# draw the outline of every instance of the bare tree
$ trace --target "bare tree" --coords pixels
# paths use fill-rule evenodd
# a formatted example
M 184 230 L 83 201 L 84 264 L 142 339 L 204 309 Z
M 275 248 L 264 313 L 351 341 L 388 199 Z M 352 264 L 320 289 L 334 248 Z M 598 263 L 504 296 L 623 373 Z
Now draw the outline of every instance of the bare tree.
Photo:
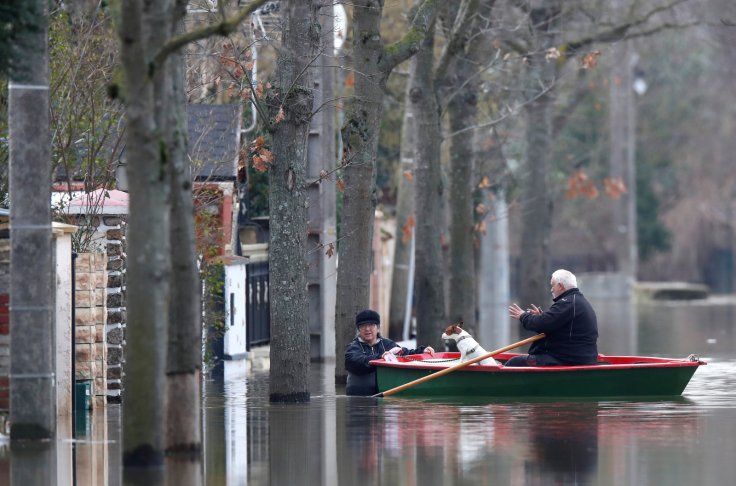
M 519 298 L 523 303 L 541 305 L 546 302 L 549 260 L 549 235 L 551 224 L 551 205 L 548 196 L 548 175 L 551 163 L 551 108 L 554 101 L 552 89 L 557 77 L 556 64 L 546 57 L 547 50 L 556 48 L 559 42 L 561 5 L 559 0 L 540 3 L 528 11 L 528 23 L 535 48 L 529 50 L 526 58 L 528 63 L 524 78 L 524 98 L 531 100 L 525 107 L 527 160 L 521 191 L 522 223 L 521 227 L 522 255 L 520 262 L 520 273 L 524 279 Z
M 310 400 L 308 377 L 310 361 L 309 322 L 305 315 L 307 309 L 306 250 L 307 236 L 306 215 L 307 189 L 305 181 L 307 157 L 307 141 L 314 100 L 308 67 L 317 54 L 321 37 L 317 14 L 319 2 L 314 1 L 290 0 L 282 10 L 283 35 L 274 87 L 267 92 L 274 158 L 269 173 L 270 239 L 269 252 L 271 331 L 269 395 L 271 401 L 301 402 Z
M 171 175 L 172 157 L 183 153 L 181 142 L 182 112 L 175 107 L 181 100 L 176 70 L 167 68 L 167 58 L 189 43 L 208 36 L 230 32 L 263 1 L 257 0 L 244 7 L 233 17 L 227 19 L 223 11 L 219 22 L 193 31 L 174 36 L 186 3 L 169 0 L 150 2 L 132 0 L 121 10 L 119 33 L 124 74 L 127 132 L 126 156 L 128 160 L 131 202 L 128 247 L 130 254 L 128 273 L 128 301 L 127 358 L 125 382 L 126 398 L 123 403 L 123 464 L 126 469 L 157 467 L 163 463 L 165 419 L 164 376 L 166 357 L 166 332 L 169 321 L 169 307 L 171 267 L 170 224 L 171 205 L 169 197 L 172 184 L 176 187 L 177 210 L 186 213 L 189 204 L 182 204 L 189 187 L 179 171 L 175 177 Z M 196 389 L 197 363 L 195 357 L 193 362 L 172 360 L 169 364 L 175 376 L 168 389 L 181 391 L 180 386 L 186 387 L 187 396 Z M 178 437 L 170 436 L 172 451 L 190 446 L 199 447 L 197 434 L 188 428 L 186 433 Z M 202 319 L 194 312 L 185 312 L 189 322 L 175 324 L 196 329 Z M 181 225 L 177 214 L 174 234 L 193 231 L 191 226 Z M 191 273 L 195 267 L 188 251 L 185 271 Z M 191 279 L 182 283 L 183 292 L 191 291 Z M 198 333 L 187 330 L 187 339 L 193 339 Z M 188 234 L 183 237 L 188 246 L 194 237 Z M 200 401 L 188 399 L 197 408 Z
M 360 0 L 353 3 L 353 54 L 355 77 L 355 90 L 342 129 L 344 151 L 342 164 L 345 184 L 337 285 L 336 322 L 336 356 L 343 356 L 345 348 L 355 334 L 354 315 L 369 304 L 369 280 L 372 266 L 371 247 L 376 200 L 375 189 L 375 166 L 378 137 L 386 81 L 390 73 L 398 64 L 417 52 L 424 37 L 433 23 L 436 12 L 436 1 L 424 0 L 418 9 L 408 33 L 395 44 L 384 46 L 381 38 L 380 27 L 383 3 L 367 0 Z M 343 361 L 338 359 L 335 368 L 336 383 L 344 383 L 347 377 Z
M 439 343 L 439 335 L 437 331 L 443 327 L 445 315 L 443 257 L 440 242 L 442 226 L 440 217 L 444 190 L 440 162 L 440 114 L 435 86 L 433 56 L 435 35 L 435 29 L 432 25 L 423 41 L 420 50 L 411 60 L 415 84 L 411 87 L 410 101 L 416 122 L 417 142 L 416 188 L 415 192 L 416 214 L 416 246 L 415 303 L 417 323 L 417 341 L 422 342 Z
M 517 18 L 514 12 L 521 13 L 519 21 L 526 25 L 525 35 L 506 34 L 503 42 L 521 57 L 523 64 L 521 75 L 523 113 L 526 127 L 525 140 L 526 150 L 524 163 L 518 177 L 521 217 L 520 273 L 522 280 L 519 298 L 525 305 L 533 303 L 539 305 L 548 300 L 548 281 L 550 269 L 549 241 L 552 217 L 552 204 L 550 180 L 551 160 L 554 133 L 558 132 L 575 106 L 574 102 L 559 114 L 555 114 L 556 103 L 555 98 L 565 67 L 574 59 L 583 70 L 595 66 L 600 51 L 593 51 L 593 46 L 629 38 L 649 36 L 664 29 L 682 26 L 680 22 L 671 22 L 661 14 L 671 11 L 689 0 L 667 0 L 649 3 L 630 2 L 624 10 L 624 15 L 614 15 L 602 22 L 593 12 L 608 6 L 603 4 L 589 6 L 583 2 L 537 1 L 510 1 L 511 9 L 505 11 L 513 18 Z
M 201 450 L 201 372 L 202 362 L 201 341 L 202 329 L 201 282 L 197 266 L 197 251 L 195 239 L 194 200 L 192 192 L 191 171 L 187 147 L 187 125 L 184 56 L 178 50 L 170 55 L 164 66 L 168 79 L 166 92 L 162 94 L 170 108 L 161 114 L 160 122 L 165 129 L 164 134 L 170 153 L 170 169 L 169 173 L 170 199 L 171 280 L 166 361 L 166 411 L 167 415 L 165 449 L 168 454 L 198 454 Z M 177 0 L 174 9 L 170 35 L 174 36 L 182 30 L 182 22 L 187 4 L 187 0 Z
M 164 105 L 165 99 L 155 99 L 155 88 L 166 80 L 159 64 L 153 78 L 149 61 L 164 44 L 172 22 L 168 1 L 149 4 L 136 0 L 127 3 L 121 14 L 120 30 L 122 63 L 125 74 L 127 139 L 126 155 L 130 185 L 130 220 L 127 235 L 130 258 L 127 272 L 128 324 L 126 334 L 126 371 L 124 381 L 126 397 L 123 403 L 123 464 L 125 468 L 161 466 L 164 453 L 165 395 L 160 392 L 165 387 L 164 374 L 165 369 L 170 269 L 169 252 L 169 203 L 168 150 L 160 150 L 163 127 L 157 126 L 156 107 Z

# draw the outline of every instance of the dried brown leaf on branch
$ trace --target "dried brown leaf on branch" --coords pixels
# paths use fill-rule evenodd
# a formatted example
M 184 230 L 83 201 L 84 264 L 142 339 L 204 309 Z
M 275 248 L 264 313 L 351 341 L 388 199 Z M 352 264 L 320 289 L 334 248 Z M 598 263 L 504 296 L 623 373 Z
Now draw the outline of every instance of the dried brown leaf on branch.
M 279 123 L 285 119 L 285 114 L 283 108 L 284 107 L 280 107 L 278 112 L 275 118 L 274 119 L 274 124 L 278 124 Z
M 266 142 L 264 137 L 258 136 L 251 144 L 251 153 L 253 154 L 252 161 L 253 167 L 259 172 L 263 172 L 267 170 L 269 165 L 273 162 L 274 156 L 272 152 L 266 148 Z
M 405 245 L 410 241 L 413 233 L 413 229 L 415 225 L 414 215 L 410 214 L 407 218 L 406 222 L 402 228 L 402 241 Z
M 270 164 L 272 163 L 274 158 L 273 154 L 270 150 L 263 148 L 259 151 L 259 156 L 263 159 L 265 163 Z
M 604 179 L 604 189 L 607 195 L 612 199 L 619 199 L 621 195 L 628 192 L 626 185 L 621 177 L 615 178 L 608 177 Z
M 411 170 L 405 170 L 403 173 L 404 178 L 408 181 L 411 182 L 413 181 L 413 174 Z
M 327 249 L 325 253 L 328 257 L 332 257 L 334 254 L 335 249 L 333 243 L 329 243 L 327 246 Z
M 582 169 L 578 169 L 572 174 L 568 180 L 568 188 L 566 192 L 566 199 L 574 199 L 578 197 L 584 197 L 591 199 L 598 197 L 599 193 L 597 188 L 594 183 L 589 178 Z
M 582 68 L 587 70 L 592 69 L 596 67 L 601 53 L 600 51 L 591 51 L 582 56 L 580 63 Z
M 343 179 L 342 178 L 338 178 L 336 182 L 337 190 L 338 188 L 339 192 L 344 193 L 345 189 L 345 183 Z
M 256 152 L 262 148 L 265 147 L 265 143 L 266 143 L 264 136 L 260 136 L 251 142 L 251 153 Z
M 259 172 L 265 172 L 268 168 L 268 166 L 262 158 L 258 155 L 254 155 L 252 158 L 252 163 L 255 170 Z

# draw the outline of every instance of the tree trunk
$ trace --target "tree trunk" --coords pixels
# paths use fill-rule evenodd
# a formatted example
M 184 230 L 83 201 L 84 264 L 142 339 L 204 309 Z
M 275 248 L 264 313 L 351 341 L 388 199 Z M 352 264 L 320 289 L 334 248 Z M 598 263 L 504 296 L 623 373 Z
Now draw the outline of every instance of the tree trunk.
M 31 13 L 34 21 L 18 28 L 17 36 L 10 48 L 12 63 L 9 86 L 10 200 L 11 221 L 10 288 L 10 389 L 10 434 L 13 439 L 53 439 L 56 435 L 56 390 L 54 384 L 54 292 L 53 247 L 50 202 L 51 160 L 50 150 L 51 144 L 49 110 L 49 81 L 47 35 L 48 23 L 46 1 L 36 0 L 26 7 Z
M 201 282 L 197 265 L 191 171 L 187 155 L 187 124 L 184 59 L 178 52 L 171 55 L 165 65 L 172 91 L 167 98 L 167 120 L 165 124 L 167 144 L 170 148 L 170 176 L 171 200 L 170 228 L 171 254 L 171 297 L 169 307 L 166 374 L 167 419 L 166 436 L 166 452 L 198 454 L 201 450 L 201 436 L 200 385 L 202 358 L 202 331 Z M 180 25 L 186 4 L 179 0 L 174 25 Z
M 370 277 L 373 262 L 371 248 L 376 201 L 375 184 L 375 166 L 386 74 L 379 71 L 379 64 L 383 49 L 380 34 L 382 3 L 362 0 L 355 3 L 353 23 L 353 58 L 356 65 L 354 93 L 342 130 L 343 146 L 343 179 L 345 184 L 339 247 L 336 312 L 336 383 L 345 383 L 346 374 L 343 357 L 347 345 L 355 335 L 354 317 L 357 313 L 368 306 L 370 291 Z
M 375 168 L 378 139 L 386 79 L 395 66 L 415 53 L 422 39 L 435 17 L 435 1 L 424 0 L 418 9 L 408 33 L 399 41 L 387 47 L 383 46 L 380 33 L 380 25 L 383 3 L 372 0 L 360 0 L 353 3 L 353 58 L 355 65 L 354 97 L 350 104 L 342 131 L 344 179 L 345 186 L 339 248 L 339 263 L 337 283 L 336 323 L 336 356 L 342 357 L 348 344 L 355 334 L 354 320 L 356 313 L 368 306 L 369 301 L 374 211 L 376 203 L 375 184 Z M 335 383 L 346 383 L 346 373 L 343 359 L 337 358 L 335 369 Z
M 169 12 L 167 1 L 149 4 L 140 0 L 130 0 L 121 11 L 120 37 L 122 59 L 126 85 L 126 153 L 130 191 L 130 216 L 127 236 L 129 255 L 127 277 L 127 306 L 128 318 L 123 410 L 123 468 L 156 467 L 163 465 L 165 410 L 164 377 L 166 326 L 168 321 L 169 273 L 169 156 L 156 126 L 155 112 L 160 109 L 161 99 L 154 98 L 154 82 L 161 82 L 162 70 L 158 71 L 156 81 L 150 77 L 149 62 L 152 53 L 160 47 L 169 28 L 166 19 Z
M 527 99 L 532 99 L 525 109 L 527 152 L 525 170 L 521 183 L 521 215 L 522 223 L 520 266 L 521 287 L 519 300 L 522 307 L 533 304 L 546 308 L 549 303 L 549 238 L 551 225 L 552 207 L 548 181 L 552 153 L 551 132 L 551 113 L 556 69 L 555 60 L 545 60 L 545 51 L 549 48 L 556 46 L 559 35 L 557 24 L 560 12 L 560 4 L 556 1 L 544 3 L 547 6 L 532 10 L 529 22 L 538 43 L 529 59 L 525 81 Z
M 416 170 L 416 126 L 410 98 L 415 76 L 415 63 L 411 61 L 406 91 L 401 135 L 400 168 L 398 176 L 397 193 L 396 233 L 393 265 L 390 310 L 390 338 L 394 340 L 400 340 L 404 338 L 404 328 L 407 306 L 412 306 L 412 296 L 409 292 L 409 279 L 414 277 L 410 272 L 412 253 L 412 239 L 415 233 L 415 227 L 412 223 L 415 219 L 415 182 L 414 178 Z
M 439 109 L 434 84 L 433 60 L 434 28 L 430 28 L 422 43 L 420 50 L 412 60 L 416 65 L 415 69 L 416 81 L 410 95 L 412 109 L 416 116 L 417 135 L 416 206 L 416 272 L 415 276 L 417 331 L 417 343 L 432 344 L 436 347 L 441 346 L 440 331 L 445 323 L 443 260 L 440 238 L 442 227 L 437 215 L 441 214 L 443 188 L 440 161 L 440 128 Z
M 454 73 L 452 85 L 456 91 L 451 97 L 448 106 L 449 123 L 451 133 L 462 131 L 450 139 L 449 201 L 450 213 L 450 253 L 448 315 L 449 322 L 464 321 L 464 329 L 477 336 L 476 317 L 476 291 L 474 242 L 477 236 L 474 231 L 473 187 L 474 165 L 474 131 L 469 129 L 476 124 L 477 84 L 473 64 L 462 55 L 454 64 Z
M 268 101 L 272 121 L 282 107 L 285 118 L 273 126 L 274 161 L 269 172 L 270 240 L 270 293 L 271 331 L 269 392 L 271 401 L 300 402 L 309 401 L 310 338 L 308 320 L 304 314 L 307 310 L 306 247 L 307 235 L 306 186 L 307 140 L 313 105 L 313 96 L 307 66 L 316 54 L 319 46 L 319 28 L 316 3 L 312 1 L 290 0 L 282 11 L 283 38 L 274 89 L 268 92 Z

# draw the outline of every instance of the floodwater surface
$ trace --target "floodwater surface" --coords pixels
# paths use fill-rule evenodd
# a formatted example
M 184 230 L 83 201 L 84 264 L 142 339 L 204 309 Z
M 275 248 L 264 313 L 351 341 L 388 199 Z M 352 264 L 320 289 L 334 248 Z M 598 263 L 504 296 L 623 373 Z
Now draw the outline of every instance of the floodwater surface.
M 345 397 L 343 388 L 334 386 L 334 364 L 311 363 L 311 401 L 306 404 L 272 404 L 268 402 L 268 371 L 245 371 L 240 363 L 228 361 L 223 378 L 205 380 L 203 406 L 204 459 L 191 473 L 177 467 L 178 484 L 235 485 L 611 485 L 733 485 L 736 472 L 736 305 L 726 300 L 711 299 L 696 303 L 660 302 L 633 307 L 619 302 L 594 302 L 599 318 L 601 354 L 629 354 L 683 358 L 694 353 L 709 364 L 698 369 L 681 398 L 642 400 L 511 401 L 455 398 L 439 399 Z M 91 422 L 87 437 L 74 443 L 61 439 L 45 453 L 37 454 L 0 444 L 0 484 L 5 477 L 12 485 L 65 484 L 73 476 L 78 484 L 123 484 L 119 460 L 120 408 L 109 405 L 105 423 Z M 482 343 L 486 349 L 495 349 L 509 343 Z M 511 341 L 517 340 L 512 328 Z

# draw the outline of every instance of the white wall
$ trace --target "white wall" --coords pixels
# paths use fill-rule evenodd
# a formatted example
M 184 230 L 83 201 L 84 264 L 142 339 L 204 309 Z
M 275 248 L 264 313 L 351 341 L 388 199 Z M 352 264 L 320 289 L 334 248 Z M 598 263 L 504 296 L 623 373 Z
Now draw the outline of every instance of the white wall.
M 75 226 L 58 223 L 53 223 L 55 250 L 56 280 L 55 317 L 56 361 L 55 365 L 57 408 L 57 417 L 70 417 L 73 407 L 71 400 L 71 391 L 73 380 L 71 369 L 72 351 L 72 322 L 72 247 L 71 236 L 76 230 Z
M 246 278 L 246 267 L 247 259 L 243 258 L 231 257 L 229 262 L 225 263 L 225 281 L 223 298 L 225 305 L 225 321 L 226 331 L 224 337 L 224 356 L 229 359 L 242 359 L 246 357 L 246 300 L 245 296 Z

